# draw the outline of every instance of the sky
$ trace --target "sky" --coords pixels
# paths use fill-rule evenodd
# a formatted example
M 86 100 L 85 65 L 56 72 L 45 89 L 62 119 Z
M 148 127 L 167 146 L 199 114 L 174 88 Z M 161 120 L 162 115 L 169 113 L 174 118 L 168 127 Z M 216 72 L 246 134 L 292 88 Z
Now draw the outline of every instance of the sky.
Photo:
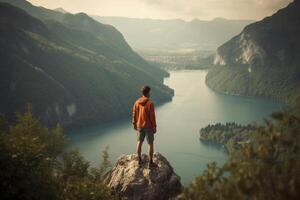
M 91 15 L 106 16 L 118 16 L 136 18 L 168 19 L 178 19 L 191 20 L 197 18 L 201 20 L 210 20 L 219 17 L 230 19 L 251 19 L 258 20 L 271 15 L 279 9 L 288 5 L 288 4 L 294 0 L 28 0 L 35 5 L 41 6 L 52 9 L 60 7 L 72 13 L 84 12 Z

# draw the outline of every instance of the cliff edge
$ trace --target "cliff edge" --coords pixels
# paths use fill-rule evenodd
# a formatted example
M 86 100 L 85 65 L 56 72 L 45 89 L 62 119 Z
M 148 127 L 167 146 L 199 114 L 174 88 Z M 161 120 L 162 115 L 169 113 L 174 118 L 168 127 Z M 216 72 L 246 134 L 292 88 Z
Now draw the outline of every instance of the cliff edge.
M 119 194 L 120 194 L 121 199 L 140 200 L 160 200 L 173 199 L 181 192 L 182 186 L 180 182 L 180 178 L 174 171 L 172 167 L 165 157 L 164 157 L 159 153 L 155 153 L 153 159 L 155 164 L 158 166 L 150 169 L 148 167 L 148 158 L 146 155 L 142 155 L 143 164 L 139 168 L 138 161 L 138 156 L 133 154 L 134 155 L 122 155 L 118 160 L 113 168 L 106 174 L 105 179 L 105 183 Z
M 300 101 L 300 56 L 299 58 L 300 50 L 300 1 L 292 1 L 287 7 L 280 10 L 275 14 L 260 21 L 249 25 L 238 35 L 218 48 L 214 61 L 215 67 L 211 68 L 206 77 L 206 82 L 209 87 L 217 91 L 233 94 L 251 96 L 261 96 L 270 97 L 287 103 L 292 105 Z

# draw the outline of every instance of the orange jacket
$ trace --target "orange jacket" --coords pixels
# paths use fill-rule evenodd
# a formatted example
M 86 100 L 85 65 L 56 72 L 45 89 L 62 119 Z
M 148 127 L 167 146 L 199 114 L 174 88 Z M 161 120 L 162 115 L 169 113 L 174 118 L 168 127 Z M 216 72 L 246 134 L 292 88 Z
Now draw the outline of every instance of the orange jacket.
M 133 126 L 139 129 L 144 128 L 156 128 L 156 122 L 154 106 L 153 102 L 148 98 L 144 96 L 140 97 L 135 103 L 133 107 L 133 111 L 132 120 Z

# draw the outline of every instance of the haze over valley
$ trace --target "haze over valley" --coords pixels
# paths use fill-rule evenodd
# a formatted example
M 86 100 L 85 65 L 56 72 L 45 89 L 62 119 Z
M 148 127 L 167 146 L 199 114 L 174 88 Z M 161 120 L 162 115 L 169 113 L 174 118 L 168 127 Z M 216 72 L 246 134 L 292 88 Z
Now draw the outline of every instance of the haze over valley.
M 113 25 L 124 34 L 124 36 L 130 45 L 135 49 L 139 51 L 162 50 L 169 52 L 175 51 L 185 53 L 195 50 L 203 50 L 214 51 L 219 46 L 240 32 L 247 25 L 255 21 L 252 20 L 229 20 L 222 18 L 216 18 L 210 21 L 195 19 L 191 21 L 186 21 L 177 19 L 171 20 L 138 19 L 132 18 L 110 17 L 104 17 L 92 16 L 97 20 L 103 23 Z

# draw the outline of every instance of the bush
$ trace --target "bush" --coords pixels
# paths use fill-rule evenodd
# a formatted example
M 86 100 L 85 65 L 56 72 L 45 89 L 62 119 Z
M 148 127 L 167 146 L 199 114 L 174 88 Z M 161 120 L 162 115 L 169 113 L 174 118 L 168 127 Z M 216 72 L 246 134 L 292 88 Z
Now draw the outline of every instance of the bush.
M 68 199 L 72 200 L 93 199 L 114 199 L 109 189 L 103 183 L 103 175 L 109 166 L 107 150 L 104 151 L 103 158 L 104 164 L 98 169 L 90 169 L 89 163 L 75 150 L 69 152 L 65 152 L 66 138 L 60 126 L 50 129 L 46 128 L 36 119 L 33 117 L 30 107 L 25 114 L 17 114 L 17 123 L 10 125 L 6 122 L 3 117 L 0 117 L 0 191 L 2 200 L 9 199 L 51 199 Z
M 290 114 L 274 113 L 272 121 L 267 121 L 266 126 L 257 130 L 253 141 L 247 144 L 243 144 L 240 150 L 235 151 L 224 166 L 219 167 L 214 163 L 209 164 L 206 171 L 200 176 L 195 179 L 192 184 L 185 189 L 180 199 L 285 199 L 300 199 L 300 141 L 300 119 Z

